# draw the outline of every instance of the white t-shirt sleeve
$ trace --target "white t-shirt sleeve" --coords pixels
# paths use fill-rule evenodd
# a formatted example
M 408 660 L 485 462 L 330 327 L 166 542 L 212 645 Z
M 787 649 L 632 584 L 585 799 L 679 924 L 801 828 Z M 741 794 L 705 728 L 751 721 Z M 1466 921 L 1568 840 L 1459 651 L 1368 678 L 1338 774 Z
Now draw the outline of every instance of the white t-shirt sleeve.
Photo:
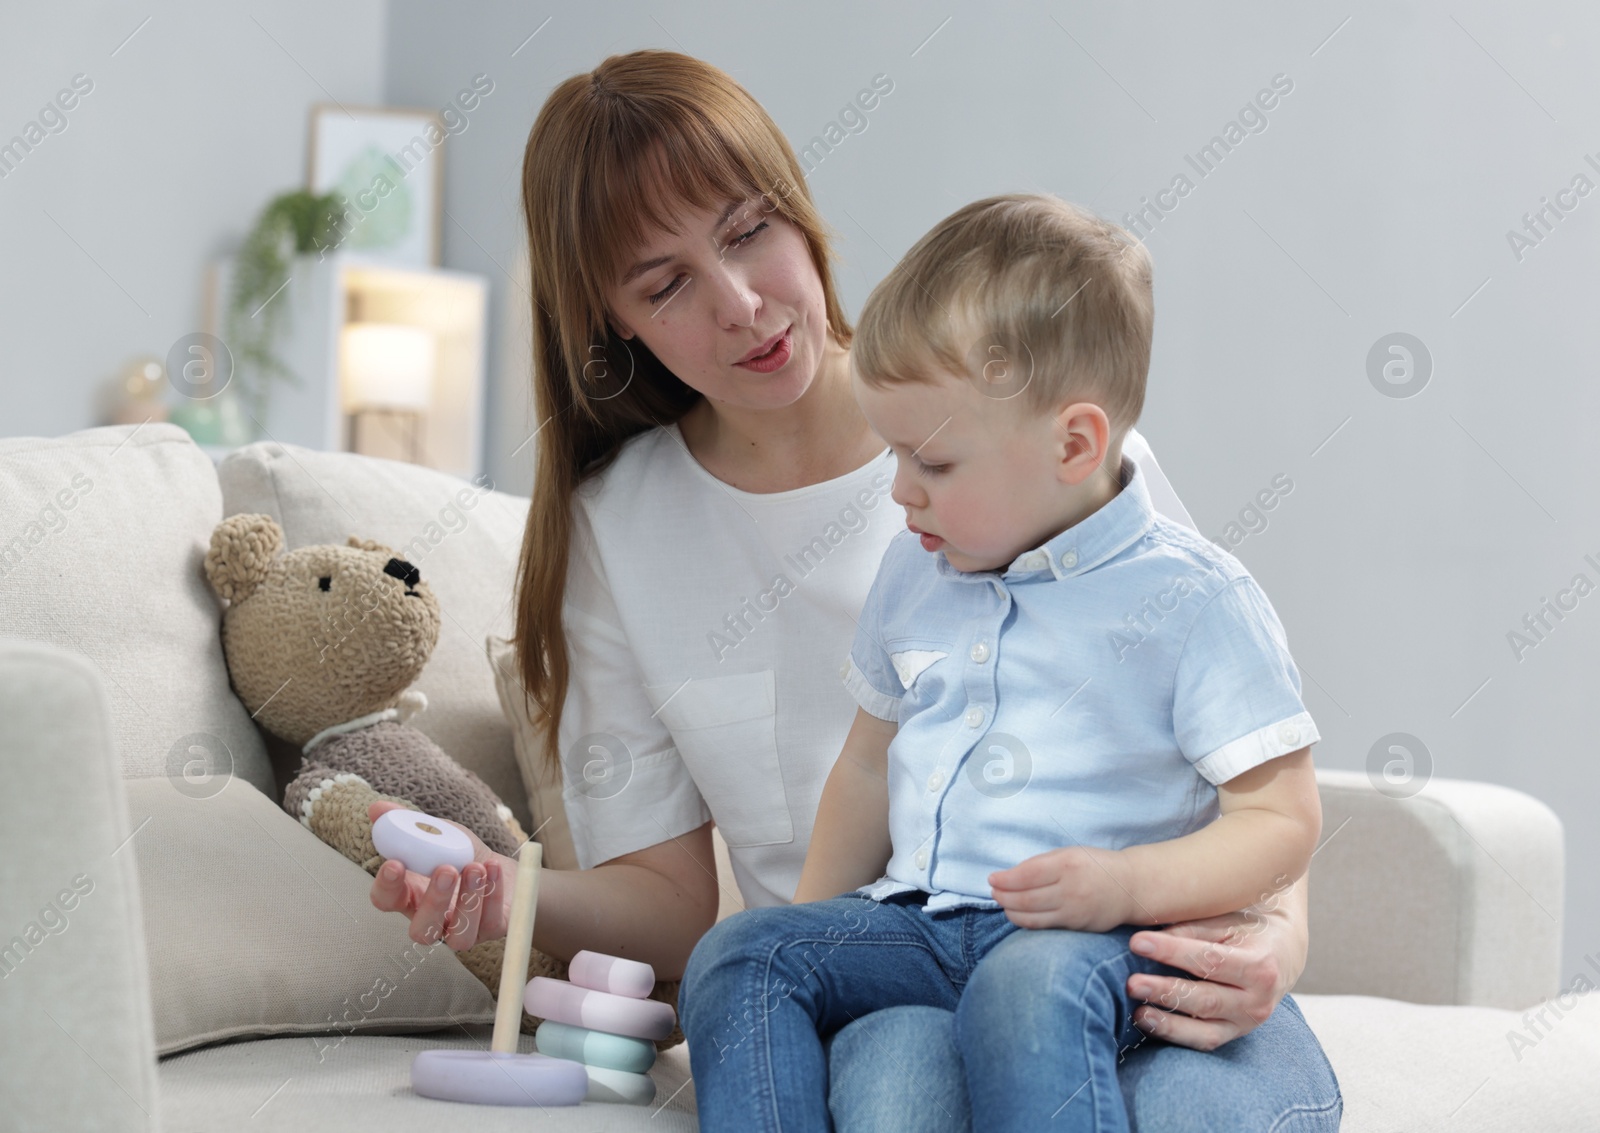
M 623 630 L 583 503 L 573 498 L 573 534 L 563 612 L 570 676 L 558 737 L 563 767 L 565 808 L 580 869 L 682 836 L 711 820 L 711 815 L 669 732 L 648 701 L 635 654 Z
M 860 707 L 879 719 L 898 722 L 904 684 L 897 675 L 894 661 L 884 645 L 883 620 L 886 604 L 895 585 L 895 542 L 891 540 L 857 620 L 857 630 L 847 662 L 844 677 L 845 686 Z
M 1180 500 L 1174 488 L 1162 470 L 1145 438 L 1131 426 L 1124 438 L 1123 452 L 1137 463 L 1143 472 L 1152 506 L 1159 514 L 1197 530 L 1197 526 Z

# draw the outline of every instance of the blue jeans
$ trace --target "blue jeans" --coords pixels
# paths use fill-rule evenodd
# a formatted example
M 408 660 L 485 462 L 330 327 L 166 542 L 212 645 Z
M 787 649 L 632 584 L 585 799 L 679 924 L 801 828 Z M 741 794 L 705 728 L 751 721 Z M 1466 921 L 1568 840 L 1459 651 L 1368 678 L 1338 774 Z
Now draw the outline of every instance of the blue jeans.
M 1208 1114 L 1222 1116 L 1208 1128 L 1337 1129 L 1341 1104 L 1331 1071 L 1297 1009 L 1276 1012 L 1266 1025 L 1209 1055 L 1162 1043 L 1133 1027 L 1125 983 L 1130 972 L 1178 974 L 1176 970 L 1134 955 L 1125 947 L 1134 925 L 1100 933 L 1018 929 L 1001 911 L 964 908 L 926 915 L 912 893 L 878 903 L 851 893 L 831 901 L 753 910 L 722 921 L 697 945 L 680 989 L 680 1016 L 689 1044 L 702 1130 L 847 1130 L 1065 1129 L 1074 1130 L 1180 1129 Z M 1312 1123 L 1272 1122 L 1283 1116 L 1316 1118 Z

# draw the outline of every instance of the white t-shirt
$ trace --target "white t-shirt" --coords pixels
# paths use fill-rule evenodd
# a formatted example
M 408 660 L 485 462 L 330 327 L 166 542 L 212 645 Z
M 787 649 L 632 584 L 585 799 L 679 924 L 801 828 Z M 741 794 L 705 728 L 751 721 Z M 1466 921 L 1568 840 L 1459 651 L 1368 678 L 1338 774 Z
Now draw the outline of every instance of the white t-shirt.
M 564 611 L 572 674 L 560 728 L 565 808 L 582 869 L 680 836 L 713 819 L 727 843 L 741 897 L 749 907 L 788 903 L 797 886 L 823 786 L 857 711 L 842 682 L 860 611 L 890 537 L 905 527 L 904 510 L 889 497 L 897 462 L 890 449 L 842 477 L 780 493 L 750 493 L 725 484 L 692 458 L 675 423 L 630 438 L 607 471 L 581 485 L 574 496 L 574 527 Z M 1157 512 L 1194 527 L 1141 435 L 1130 429 L 1123 451 L 1140 465 Z

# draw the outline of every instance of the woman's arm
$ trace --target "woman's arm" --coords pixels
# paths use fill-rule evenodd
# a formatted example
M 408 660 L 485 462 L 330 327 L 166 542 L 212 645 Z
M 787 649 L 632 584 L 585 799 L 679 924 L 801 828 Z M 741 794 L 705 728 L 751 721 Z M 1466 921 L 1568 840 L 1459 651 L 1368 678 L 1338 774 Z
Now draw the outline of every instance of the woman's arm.
M 1201 1050 L 1211 1050 L 1263 1024 L 1302 974 L 1308 949 L 1306 877 L 1301 878 L 1240 912 L 1138 932 L 1129 939 L 1132 950 L 1193 974 L 1197 979 L 1140 974 L 1129 977 L 1127 988 L 1130 997 L 1146 1002 L 1135 1010 L 1135 1023 L 1145 1032 L 1174 1043 Z
M 662 980 L 678 979 L 697 940 L 715 922 L 719 893 L 707 808 L 656 706 L 647 699 L 640 661 L 626 632 L 586 502 L 574 493 L 562 622 L 570 674 L 555 748 L 562 754 L 563 800 L 578 860 L 591 868 L 572 870 L 542 869 L 533 943 L 540 952 L 563 960 L 586 948 L 649 962 Z M 474 836 L 475 860 L 460 872 L 443 866 L 429 879 L 387 862 L 375 878 L 370 897 L 377 908 L 407 915 L 412 939 L 427 944 L 441 939 L 458 951 L 505 935 L 517 861 L 492 853 Z M 599 733 L 607 738 L 605 770 L 623 776 L 613 789 L 593 791 L 586 762 L 599 751 L 578 740 Z M 628 558 L 616 566 L 625 572 L 649 569 Z M 373 818 L 394 804 L 375 804 L 368 810 Z M 631 783 L 642 763 L 650 770 Z
M 801 877 L 792 901 L 796 903 L 828 899 L 881 878 L 891 853 L 888 821 L 887 750 L 898 729 L 896 723 L 876 717 L 860 707 L 839 756 L 826 780 Z
M 584 870 L 542 870 L 533 944 L 539 951 L 564 960 L 583 948 L 651 963 L 659 979 L 679 979 L 695 943 L 715 922 L 718 904 L 716 869 L 709 823 L 686 834 Z M 405 870 L 398 862 L 386 862 L 372 883 L 371 901 L 380 910 L 401 912 L 410 918 L 410 938 L 423 944 L 443 940 L 456 951 L 506 934 L 518 862 L 491 851 L 471 831 L 476 860 L 464 867 L 459 878 L 451 866 L 440 866 L 431 879 Z M 401 803 L 374 803 L 369 810 L 372 819 Z

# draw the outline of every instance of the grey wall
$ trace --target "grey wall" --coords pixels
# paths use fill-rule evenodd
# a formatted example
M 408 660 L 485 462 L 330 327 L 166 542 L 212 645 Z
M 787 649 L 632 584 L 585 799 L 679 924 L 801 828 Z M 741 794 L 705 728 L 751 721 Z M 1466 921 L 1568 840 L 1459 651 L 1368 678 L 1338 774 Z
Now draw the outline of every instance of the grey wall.
M 137 6 L 99 2 L 58 5 L 7 3 L 0 10 L 0 42 L 6 49 L 0 72 L 0 145 L 21 132 L 76 74 L 94 88 L 0 183 L 0 434 L 57 435 L 99 423 L 97 394 L 135 355 L 165 356 L 176 339 L 201 328 L 203 263 L 234 248 L 272 195 L 304 184 L 309 107 L 318 100 L 371 105 L 382 99 L 385 7 L 381 0 L 356 0 L 335 5 L 296 0 L 246 7 L 174 0 L 154 0 Z
M 613 52 L 658 45 L 698 54 L 735 74 L 799 145 L 821 131 L 876 73 L 891 76 L 896 89 L 809 178 L 846 261 L 839 280 L 852 313 L 914 239 L 957 205 L 990 192 L 1052 190 L 1119 220 L 1186 170 L 1196 185 L 1151 232 L 1159 318 L 1144 431 L 1204 533 L 1216 536 L 1282 474 L 1295 485 L 1234 549 L 1267 589 L 1285 623 L 1322 736 L 1318 764 L 1363 770 L 1379 737 L 1403 731 L 1426 745 L 1434 775 L 1505 782 L 1547 801 L 1568 824 L 1567 976 L 1600 944 L 1599 769 L 1591 752 L 1600 661 L 1600 594 L 1585 597 L 1520 657 L 1506 636 L 1580 574 L 1600 586 L 1600 561 L 1594 308 L 1600 195 L 1585 196 L 1519 261 L 1506 234 L 1581 173 L 1600 186 L 1600 120 L 1593 97 L 1600 12 L 1578 3 L 1312 6 L 859 5 L 823 0 L 802 6 L 611 4 L 574 9 L 500 2 L 461 7 L 365 0 L 334 6 L 285 1 L 251 11 L 165 2 L 130 10 L 107 4 L 0 14 L 0 139 L 17 131 L 77 72 L 96 88 L 0 187 L 0 433 L 58 434 L 93 423 L 90 392 L 133 353 L 157 352 L 198 325 L 201 262 L 235 244 L 268 196 L 303 180 L 307 106 L 323 99 L 438 107 L 480 72 L 497 85 L 448 147 L 444 263 L 490 277 L 498 316 L 492 352 L 488 470 L 502 489 L 528 491 L 528 410 L 517 187 L 523 140 L 549 88 Z M 1432 376 L 1414 397 L 1389 397 L 1368 378 L 1368 352 L 1392 331 L 1422 340 Z M 1295 84 L 1255 133 L 1202 179 L 1185 163 L 1279 73 Z
M 1585 599 L 1519 660 L 1506 635 L 1580 573 L 1600 586 L 1600 528 L 1595 315 L 1600 192 L 1585 199 L 1518 262 L 1505 234 L 1582 172 L 1599 186 L 1600 118 L 1593 95 L 1600 12 L 1580 4 L 1228 5 L 862 5 L 831 0 L 801 6 L 612 4 L 575 11 L 508 3 L 482 5 L 470 19 L 412 0 L 391 3 L 385 91 L 392 102 L 434 105 L 481 70 L 497 89 L 449 157 L 445 261 L 489 275 L 509 310 L 522 304 L 509 279 L 520 247 L 517 174 L 526 133 L 551 86 L 611 53 L 646 46 L 677 48 L 719 64 L 747 86 L 798 146 L 820 131 L 874 74 L 890 75 L 895 92 L 811 173 L 810 186 L 841 238 L 843 295 L 852 312 L 920 233 L 963 202 L 998 191 L 1049 189 L 1119 220 L 1186 171 L 1195 185 L 1147 238 L 1156 262 L 1157 335 L 1143 430 L 1205 534 L 1217 537 L 1282 473 L 1294 484 L 1234 550 L 1265 585 L 1286 625 L 1324 741 L 1314 749 L 1319 765 L 1362 770 L 1380 736 L 1403 731 L 1424 744 L 1435 775 L 1504 782 L 1549 802 L 1568 825 L 1567 979 L 1600 943 L 1600 831 L 1591 817 L 1600 799 L 1594 683 L 1600 676 L 1600 592 Z M 489 470 L 502 485 L 526 492 L 529 424 L 525 347 L 515 331 L 496 345 Z M 1368 351 L 1397 330 L 1419 337 L 1432 361 L 1432 377 L 1415 396 L 1389 397 L 1368 380 Z M 1185 163 L 1278 74 L 1294 88 L 1206 178 Z

